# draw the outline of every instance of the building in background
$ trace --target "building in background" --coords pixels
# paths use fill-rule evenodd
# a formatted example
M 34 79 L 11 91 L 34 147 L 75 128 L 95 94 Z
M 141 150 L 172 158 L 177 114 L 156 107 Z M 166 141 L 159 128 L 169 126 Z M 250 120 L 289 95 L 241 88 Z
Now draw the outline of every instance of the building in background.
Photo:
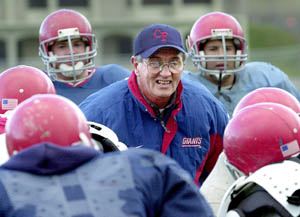
M 153 23 L 164 23 L 172 25 L 176 27 L 186 36 L 195 20 L 204 13 L 214 10 L 222 10 L 222 1 L 216 0 L 0 0 L 0 70 L 19 64 L 25 64 L 43 68 L 43 64 L 38 55 L 38 35 L 39 27 L 43 19 L 50 13 L 61 8 L 68 8 L 77 10 L 86 16 L 90 21 L 92 25 L 98 41 L 98 56 L 96 62 L 98 64 L 117 63 L 130 68 L 130 57 L 132 49 L 132 40 L 140 29 L 144 26 Z
M 68 8 L 77 10 L 89 18 L 98 40 L 98 56 L 96 61 L 97 65 L 111 63 L 117 63 L 130 68 L 130 59 L 133 38 L 143 26 L 153 23 L 164 23 L 172 25 L 178 28 L 185 37 L 197 18 L 205 13 L 216 10 L 227 12 L 238 18 L 246 34 L 249 44 L 249 60 L 258 60 L 270 62 L 284 70 L 289 75 L 295 77 L 299 76 L 300 62 L 300 0 L 295 0 L 209 0 L 0 0 L 0 72 L 9 67 L 19 64 L 27 64 L 40 68 L 44 67 L 38 55 L 38 34 L 40 23 L 50 13 L 61 8 Z M 192 67 L 189 61 L 187 67 Z

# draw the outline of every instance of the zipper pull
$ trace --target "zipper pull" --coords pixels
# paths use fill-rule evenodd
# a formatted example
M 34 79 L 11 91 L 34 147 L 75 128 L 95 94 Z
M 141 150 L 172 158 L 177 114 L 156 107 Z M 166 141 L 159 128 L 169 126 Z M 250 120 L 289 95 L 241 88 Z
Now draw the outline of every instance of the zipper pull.
M 162 127 L 164 128 L 165 132 L 170 133 L 170 132 L 165 125 L 164 121 L 162 119 L 160 122 Z

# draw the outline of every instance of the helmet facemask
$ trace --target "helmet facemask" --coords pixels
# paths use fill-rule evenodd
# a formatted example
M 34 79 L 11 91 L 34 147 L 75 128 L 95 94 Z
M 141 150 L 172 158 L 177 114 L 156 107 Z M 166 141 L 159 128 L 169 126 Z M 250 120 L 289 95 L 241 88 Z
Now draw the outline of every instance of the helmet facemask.
M 239 179 L 239 178 L 244 176 L 247 174 L 245 174 L 240 170 L 232 164 L 229 162 L 228 161 L 226 157 L 225 156 L 224 163 L 226 167 L 226 168 L 233 178 L 235 180 Z
M 229 74 L 233 74 L 234 73 L 242 70 L 247 59 L 247 55 L 245 51 L 246 47 L 245 45 L 241 45 L 246 43 L 243 38 L 238 37 L 233 35 L 231 29 L 213 29 L 210 37 L 205 38 L 195 42 L 195 43 L 191 44 L 190 51 L 190 55 L 194 64 L 201 73 L 212 75 L 219 79 L 224 77 Z M 223 55 L 206 55 L 203 49 L 205 44 L 209 40 L 221 40 L 223 49 Z M 220 70 L 216 69 L 207 69 L 207 62 L 214 62 L 223 60 L 224 64 L 224 69 Z M 236 48 L 236 55 L 228 55 L 226 47 L 226 40 L 232 40 Z M 230 62 L 233 61 L 235 66 L 232 70 L 227 68 L 228 62 Z
M 188 38 L 190 47 L 190 55 L 194 64 L 202 75 L 213 77 L 213 80 L 217 81 L 218 88 L 218 92 L 216 93 L 216 97 L 223 95 L 221 92 L 222 84 L 225 79 L 237 72 L 242 70 L 247 59 L 247 55 L 245 51 L 245 43 L 244 39 L 233 35 L 232 30 L 230 29 L 212 29 L 210 37 L 203 38 L 193 44 L 190 38 Z M 204 49 L 205 44 L 210 40 L 220 40 L 222 43 L 223 55 L 213 55 L 205 54 Z M 223 62 L 223 69 L 208 69 L 206 65 L 210 62 Z M 234 55 L 228 54 L 226 40 L 232 40 L 236 51 Z M 228 68 L 228 62 L 234 62 L 234 68 Z M 223 98 L 230 102 L 232 100 L 226 96 Z
M 54 37 L 47 40 L 41 42 L 39 49 L 39 53 L 46 67 L 47 73 L 51 79 L 63 82 L 70 83 L 79 82 L 85 80 L 90 77 L 93 73 L 89 73 L 85 75 L 83 73 L 87 71 L 95 68 L 95 62 L 94 60 L 97 53 L 97 46 L 96 39 L 94 34 L 80 34 L 78 28 L 72 28 L 68 29 L 58 30 L 58 37 Z M 67 41 L 70 53 L 69 55 L 57 56 L 51 51 L 51 47 L 55 41 Z M 71 41 L 75 39 L 81 39 L 87 44 L 85 49 L 87 49 L 82 53 L 74 54 L 74 50 Z M 66 79 L 60 77 L 62 77 L 68 78 Z

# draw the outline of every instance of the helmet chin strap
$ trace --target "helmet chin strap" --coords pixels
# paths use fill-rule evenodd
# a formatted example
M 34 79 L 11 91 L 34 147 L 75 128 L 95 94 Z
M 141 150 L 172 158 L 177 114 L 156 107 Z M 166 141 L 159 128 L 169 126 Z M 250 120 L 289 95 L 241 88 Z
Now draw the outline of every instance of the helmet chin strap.
M 223 76 L 223 72 L 221 69 L 218 77 L 218 93 L 222 94 L 221 93 L 222 83 L 222 76 L 223 78 L 222 74 Z
M 223 76 L 223 72 L 224 71 L 220 70 L 219 77 L 218 76 L 218 81 L 217 86 L 218 84 L 218 90 L 215 94 L 216 97 L 219 98 L 222 96 L 224 99 L 230 103 L 231 102 L 231 98 L 227 95 L 222 92 L 221 93 L 222 85 Z
M 233 179 L 237 180 L 239 178 L 243 176 L 245 176 L 245 174 L 240 170 L 236 167 L 230 163 L 229 163 L 227 159 L 225 157 L 224 162 L 224 163 L 227 169 L 233 178 Z

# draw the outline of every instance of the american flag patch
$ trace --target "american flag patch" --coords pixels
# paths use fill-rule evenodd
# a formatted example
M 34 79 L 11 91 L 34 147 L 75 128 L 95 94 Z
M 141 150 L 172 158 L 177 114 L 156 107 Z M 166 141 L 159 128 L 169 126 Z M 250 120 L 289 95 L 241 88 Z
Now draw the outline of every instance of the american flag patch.
M 283 157 L 285 157 L 293 155 L 299 152 L 300 150 L 299 144 L 298 144 L 297 140 L 295 140 L 291 142 L 280 146 L 280 147 Z
M 3 98 L 1 101 L 1 109 L 4 110 L 13 110 L 18 104 L 18 99 L 11 99 Z

